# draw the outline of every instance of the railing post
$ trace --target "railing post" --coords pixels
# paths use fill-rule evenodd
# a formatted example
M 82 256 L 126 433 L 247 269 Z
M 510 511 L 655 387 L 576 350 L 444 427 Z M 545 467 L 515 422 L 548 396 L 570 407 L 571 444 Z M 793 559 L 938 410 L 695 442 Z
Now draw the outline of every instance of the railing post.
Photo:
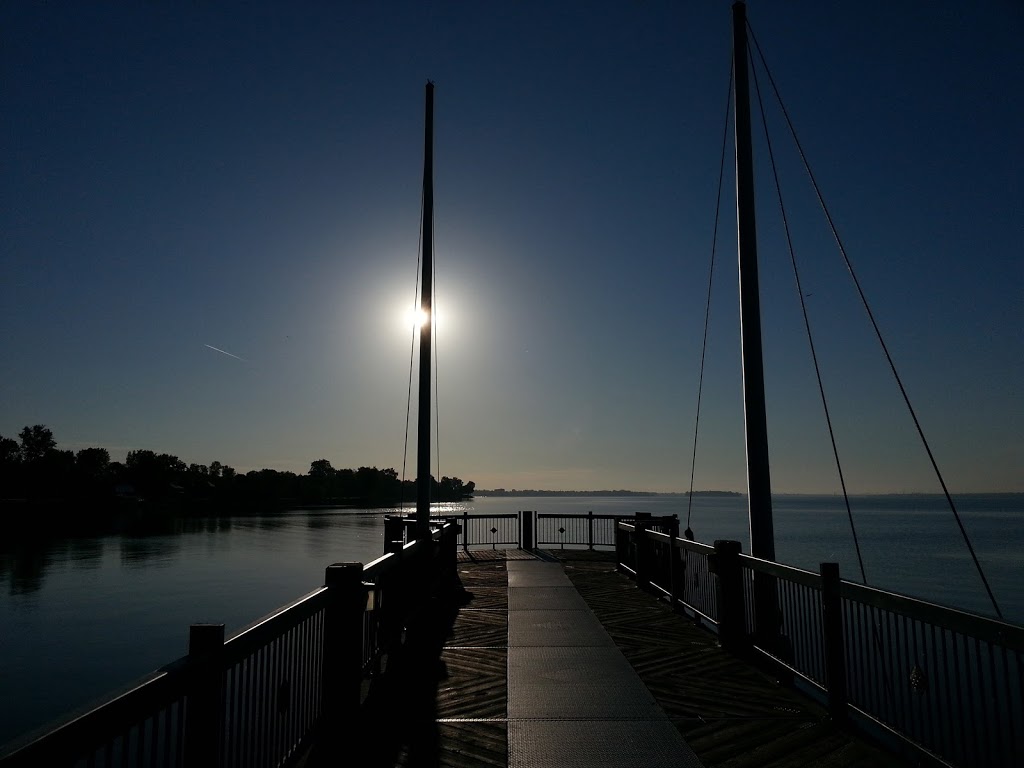
M 447 525 L 443 532 L 442 539 L 444 549 L 443 553 L 444 561 L 443 567 L 448 575 L 449 582 L 447 586 L 453 588 L 459 585 L 458 566 L 458 535 L 460 531 L 459 524 L 453 520 L 449 520 Z
M 522 536 L 522 543 L 521 548 L 526 549 L 535 549 L 534 534 L 534 511 L 525 510 L 519 512 L 521 520 Z
M 642 517 L 638 513 L 634 530 L 636 553 L 636 578 L 637 586 L 646 590 L 650 590 L 650 574 L 652 566 L 651 546 L 646 535 L 650 525 L 649 514 Z
M 839 567 L 838 563 L 820 563 L 820 572 L 822 583 L 821 599 L 822 603 L 822 625 L 825 654 L 828 706 L 833 721 L 844 722 L 847 715 L 847 689 L 845 651 Z
M 385 517 L 384 532 L 384 553 L 399 552 L 404 544 L 404 534 L 405 526 L 404 519 L 400 516 L 389 515 Z
M 464 511 L 462 517 L 462 526 L 463 546 L 463 550 L 468 552 L 468 511 Z
M 594 517 L 592 511 L 588 511 L 587 515 L 588 521 L 588 547 L 591 551 L 594 549 L 594 534 L 593 529 Z
M 623 566 L 625 563 L 627 546 L 623 543 L 627 541 L 625 536 L 620 532 L 619 526 L 621 519 L 617 517 L 613 519 L 613 532 L 617 572 L 623 573 Z
M 708 556 L 709 570 L 717 576 L 717 613 L 719 642 L 723 649 L 733 652 L 743 651 L 745 644 L 744 608 L 744 595 L 739 557 L 741 550 L 741 542 L 729 540 L 716 540 L 714 544 L 715 552 Z
M 362 582 L 363 564 L 356 562 L 329 564 L 324 578 L 328 593 L 324 630 L 324 654 L 322 670 L 323 713 L 331 728 L 341 723 L 351 723 L 359 708 L 363 658 L 363 614 L 366 608 L 367 592 Z
M 679 568 L 679 555 L 676 540 L 678 536 L 678 524 L 670 527 L 669 535 L 668 570 L 668 587 L 670 603 L 670 607 L 675 609 L 677 600 L 677 583 Z
M 212 768 L 220 764 L 223 686 L 222 654 L 225 630 L 225 624 L 192 624 L 190 628 L 188 654 L 195 666 L 195 677 L 187 698 L 185 718 L 185 735 L 184 755 L 186 764 L 200 768 Z

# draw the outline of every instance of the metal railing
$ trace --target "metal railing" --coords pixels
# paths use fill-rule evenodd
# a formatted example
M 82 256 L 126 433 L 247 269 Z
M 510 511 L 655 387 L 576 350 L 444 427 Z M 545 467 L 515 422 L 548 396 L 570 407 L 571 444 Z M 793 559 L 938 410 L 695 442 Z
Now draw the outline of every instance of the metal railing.
M 899 742 L 940 763 L 962 766 L 1024 766 L 1024 627 L 841 580 L 837 564 L 823 563 L 819 574 L 741 554 L 739 542 L 717 541 L 713 547 L 653 531 L 643 522 L 617 525 L 616 550 L 619 569 L 635 578 L 639 586 L 666 597 L 676 607 L 715 629 L 724 648 L 761 660 L 801 681 L 808 692 L 818 694 L 834 719 L 853 724 Z
M 236 766 L 281 766 L 300 753 L 326 715 L 335 723 L 355 722 L 362 678 L 398 640 L 406 617 L 424 603 L 423 596 L 455 576 L 457 524 L 445 523 L 427 539 L 403 543 L 371 564 L 347 563 L 328 566 L 324 585 L 225 639 L 223 624 L 201 624 L 190 627 L 189 653 L 97 705 L 19 741 L 0 757 L 1 766 L 175 767 Z
M 464 549 L 510 547 L 528 549 L 539 547 L 586 547 L 591 550 L 599 547 L 614 548 L 616 544 L 616 526 L 621 521 L 645 520 L 651 529 L 667 533 L 678 531 L 678 519 L 676 515 L 661 517 L 595 514 L 591 511 L 584 514 L 560 514 L 542 513 L 531 509 L 512 513 L 472 515 L 467 512 L 457 516 L 446 516 L 447 520 L 458 523 L 461 530 L 457 544 Z M 388 539 L 402 539 L 404 527 L 411 525 L 410 519 L 396 516 L 388 519 L 394 533 L 384 535 Z
M 511 513 L 488 515 L 471 515 L 465 513 L 457 517 L 448 517 L 448 521 L 457 521 L 461 530 L 457 544 L 466 551 L 471 547 L 489 547 L 496 550 L 499 546 L 518 548 L 522 542 L 521 533 L 520 513 Z

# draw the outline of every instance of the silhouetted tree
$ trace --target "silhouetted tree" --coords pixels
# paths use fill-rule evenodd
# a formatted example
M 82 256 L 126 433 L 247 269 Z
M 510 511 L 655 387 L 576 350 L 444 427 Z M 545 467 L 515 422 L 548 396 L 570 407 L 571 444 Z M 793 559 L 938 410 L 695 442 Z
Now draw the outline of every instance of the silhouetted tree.
M 105 478 L 110 464 L 109 452 L 105 448 L 91 447 L 80 450 L 76 455 L 75 461 L 80 477 L 99 480 Z
M 38 424 L 31 427 L 25 426 L 19 434 L 21 442 L 21 456 L 23 461 L 30 462 L 42 459 L 47 452 L 56 448 L 56 443 L 52 431 L 43 425 Z
M 131 483 L 142 496 L 152 498 L 164 498 L 175 492 L 174 486 L 183 480 L 188 467 L 177 457 L 167 454 L 158 454 L 148 450 L 137 450 L 128 452 L 125 463 L 126 471 Z
M 130 450 L 124 463 L 110 461 L 109 452 L 103 448 L 84 448 L 76 453 L 58 449 L 52 432 L 46 425 L 25 426 L 19 433 L 20 442 L 0 435 L 0 498 L 15 504 L 44 501 L 88 501 L 90 514 L 83 516 L 81 506 L 50 503 L 46 517 L 34 518 L 64 530 L 93 530 L 112 523 L 119 508 L 114 498 L 128 488 L 144 500 L 174 501 L 176 511 L 191 513 L 276 509 L 307 503 L 355 504 L 375 506 L 415 497 L 415 480 L 400 481 L 396 469 L 361 466 L 357 469 L 335 469 L 327 458 L 312 461 L 307 475 L 264 469 L 239 475 L 234 468 L 215 460 L 208 466 L 195 463 L 187 465 L 178 456 L 146 450 Z M 433 499 L 456 500 L 472 494 L 475 485 L 444 476 L 439 482 L 431 478 Z
M 320 459 L 312 462 L 310 466 L 309 475 L 311 477 L 327 479 L 333 476 L 335 471 L 329 460 L 325 459 Z
M 13 439 L 4 437 L 0 434 L 0 467 L 6 468 L 12 468 L 20 463 L 20 451 L 18 442 Z
M 22 495 L 21 460 L 20 449 L 17 441 L 0 435 L 0 498 L 10 498 Z
M 82 495 L 94 498 L 104 495 L 108 495 L 113 489 L 113 478 L 110 473 L 110 466 L 109 453 L 105 448 L 92 447 L 79 450 L 75 457 L 75 469 L 76 481 Z

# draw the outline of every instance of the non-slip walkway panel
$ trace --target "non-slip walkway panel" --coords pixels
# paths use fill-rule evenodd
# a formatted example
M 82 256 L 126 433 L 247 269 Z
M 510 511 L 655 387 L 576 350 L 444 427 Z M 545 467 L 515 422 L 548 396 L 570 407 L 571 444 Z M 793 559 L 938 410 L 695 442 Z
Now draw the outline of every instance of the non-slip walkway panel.
M 701 763 L 670 721 L 601 721 L 566 722 L 557 721 L 509 721 L 509 768 L 701 768 Z
M 507 682 L 509 766 L 528 768 L 591 768 L 605 766 L 620 768 L 699 768 L 700 762 L 566 575 L 560 563 L 512 562 L 508 563 L 509 588 Z
M 573 585 L 563 587 L 520 587 L 509 590 L 508 603 L 508 610 L 578 610 L 591 612 L 585 601 Z
M 508 647 L 527 646 L 607 646 L 614 647 L 614 643 L 590 610 L 509 610 Z
M 522 647 L 508 649 L 508 715 L 510 719 L 525 718 L 558 718 L 563 720 L 622 719 L 668 719 L 662 709 L 616 647 Z M 565 724 L 565 734 L 571 733 L 575 724 Z
M 516 587 L 573 587 L 572 583 L 566 575 L 560 563 L 548 563 L 535 560 L 531 561 L 511 561 L 506 564 L 508 575 L 508 585 L 510 589 Z

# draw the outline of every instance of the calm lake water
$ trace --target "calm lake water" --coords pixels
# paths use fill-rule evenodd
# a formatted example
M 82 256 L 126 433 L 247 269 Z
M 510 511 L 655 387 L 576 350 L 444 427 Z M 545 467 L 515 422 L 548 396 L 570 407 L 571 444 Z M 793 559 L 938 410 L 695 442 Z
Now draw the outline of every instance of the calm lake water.
M 342 560 L 368 562 L 383 553 L 383 516 L 396 510 L 305 510 L 265 516 L 182 521 L 172 534 L 47 540 L 0 550 L 0 744 L 88 702 L 184 654 L 190 622 L 223 622 L 229 633 L 322 584 L 325 565 Z M 854 498 L 853 508 L 868 584 L 991 615 L 991 608 L 955 522 L 940 497 L 907 495 Z M 958 507 L 1005 617 L 1024 624 L 1024 494 L 959 496 Z M 816 571 L 820 561 L 839 561 L 844 578 L 860 581 L 848 519 L 840 498 L 820 496 L 779 496 L 774 500 L 777 560 Z M 437 512 L 487 514 L 534 510 L 550 513 L 677 514 L 686 526 L 687 498 L 655 495 L 651 497 L 481 497 L 467 503 L 438 505 Z M 744 497 L 695 497 L 690 522 L 698 541 L 735 537 L 749 550 Z

